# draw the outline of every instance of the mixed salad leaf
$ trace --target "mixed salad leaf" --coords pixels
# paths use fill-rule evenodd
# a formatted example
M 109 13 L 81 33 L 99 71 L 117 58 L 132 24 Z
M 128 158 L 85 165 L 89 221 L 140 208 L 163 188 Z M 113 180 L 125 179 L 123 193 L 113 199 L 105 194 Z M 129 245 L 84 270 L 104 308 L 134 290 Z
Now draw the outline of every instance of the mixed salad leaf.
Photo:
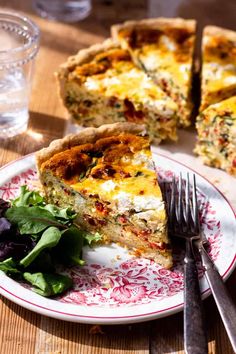
M 84 245 L 91 245 L 101 239 L 101 236 L 97 233 L 93 235 L 78 228 L 75 224 L 76 213 L 70 208 L 60 208 L 51 204 L 47 204 L 45 198 L 37 191 L 30 191 L 27 186 L 22 186 L 18 197 L 10 202 L 0 199 L 0 269 L 13 278 L 26 281 L 32 285 L 34 291 L 43 296 L 53 296 L 62 293 L 73 285 L 71 279 L 67 276 L 56 272 L 57 265 L 72 266 L 77 265 L 82 266 L 85 262 L 82 258 L 82 250 Z

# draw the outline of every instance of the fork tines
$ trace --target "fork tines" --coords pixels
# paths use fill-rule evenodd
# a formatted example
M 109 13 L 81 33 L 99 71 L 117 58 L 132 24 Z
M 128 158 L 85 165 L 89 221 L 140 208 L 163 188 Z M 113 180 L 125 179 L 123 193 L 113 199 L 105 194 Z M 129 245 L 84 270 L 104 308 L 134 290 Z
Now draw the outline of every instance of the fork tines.
M 199 235 L 199 216 L 198 209 L 197 194 L 196 179 L 195 174 L 191 175 L 188 172 L 185 180 L 182 176 L 182 172 L 177 176 L 173 175 L 172 181 L 170 183 L 164 182 L 164 194 L 165 198 L 168 217 L 168 224 L 170 233 L 177 234 L 184 237 L 187 232 L 189 236 Z

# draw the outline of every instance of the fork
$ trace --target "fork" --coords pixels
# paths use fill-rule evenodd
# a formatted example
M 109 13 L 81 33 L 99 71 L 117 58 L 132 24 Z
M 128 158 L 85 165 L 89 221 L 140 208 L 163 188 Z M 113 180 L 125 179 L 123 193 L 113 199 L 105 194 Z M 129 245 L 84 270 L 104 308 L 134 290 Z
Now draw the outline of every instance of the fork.
M 200 255 L 202 264 L 205 270 L 205 275 L 212 292 L 215 301 L 230 341 L 234 351 L 236 354 L 236 307 L 218 271 L 207 252 L 204 246 L 208 243 L 207 239 L 204 233 L 201 229 L 201 226 L 199 220 L 199 213 L 197 199 L 197 192 L 195 175 L 194 174 L 193 179 L 194 182 L 193 185 L 194 202 L 192 207 L 194 211 L 195 222 L 198 226 L 198 233 L 200 237 L 194 241 L 194 243 L 198 250 Z
M 190 187 L 189 174 L 187 177 L 186 186 L 183 185 L 182 175 L 180 174 L 178 181 L 174 175 L 169 188 L 165 182 L 164 185 L 164 195 L 166 203 L 168 218 L 168 228 L 170 234 L 179 237 L 184 238 L 186 243 L 186 248 L 184 262 L 184 344 L 185 352 L 189 354 L 208 354 L 208 346 L 200 291 L 199 286 L 198 275 L 193 248 L 193 242 L 199 238 L 198 225 L 198 218 L 196 218 L 196 211 L 192 206 L 196 204 L 195 200 L 196 194 L 190 192 Z
M 197 196 L 196 178 L 193 174 L 193 183 L 191 187 L 190 183 L 190 178 L 188 173 L 185 188 L 185 192 L 183 192 L 183 182 L 181 174 L 177 183 L 175 176 L 171 184 L 171 190 L 169 193 L 165 187 L 164 192 L 166 198 L 170 232 L 174 235 L 182 237 L 186 238 L 186 251 L 185 261 L 188 256 L 188 248 L 191 248 L 190 256 L 193 256 L 193 245 L 198 249 L 201 258 L 202 264 L 205 270 L 205 274 L 226 330 L 235 353 L 236 353 L 236 308 L 224 284 L 222 279 L 207 252 L 204 246 L 207 242 L 207 239 L 201 229 L 201 226 L 199 220 L 199 214 Z M 187 333 L 187 313 L 186 311 L 185 322 L 185 337 L 193 333 Z M 186 273 L 185 277 L 186 285 L 190 285 L 187 282 L 187 271 L 188 264 L 185 263 L 185 269 Z M 199 315 L 200 319 L 200 323 L 196 321 L 195 325 L 202 327 L 202 315 Z M 186 288 L 185 294 L 186 308 L 188 305 L 187 295 L 188 291 Z M 187 353 L 189 344 L 192 345 L 186 338 L 186 343 L 185 348 Z M 180 220 L 184 221 L 184 225 L 179 225 Z M 187 230 L 189 236 L 187 239 L 186 234 Z M 196 351 L 190 350 L 191 354 Z M 178 195 L 178 199 L 176 202 L 176 195 Z M 197 294 L 197 298 L 199 301 L 199 297 Z

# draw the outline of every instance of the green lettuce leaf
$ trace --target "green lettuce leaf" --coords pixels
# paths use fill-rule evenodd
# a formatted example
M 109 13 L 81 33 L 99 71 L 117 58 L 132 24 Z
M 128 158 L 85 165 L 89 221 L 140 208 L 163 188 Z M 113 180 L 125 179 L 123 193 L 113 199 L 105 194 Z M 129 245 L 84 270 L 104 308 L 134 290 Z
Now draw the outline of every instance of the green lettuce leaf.
M 46 206 L 45 204 L 44 210 L 46 210 L 50 212 L 54 217 L 61 219 L 66 219 L 64 220 L 60 220 L 60 222 L 67 222 L 72 220 L 76 217 L 76 213 L 70 208 L 69 207 L 65 208 L 60 208 L 56 206 L 51 204 L 47 204 Z
M 30 191 L 26 185 L 20 187 L 20 196 L 15 199 L 11 201 L 11 205 L 14 206 L 18 207 L 23 206 L 43 206 L 45 203 L 45 201 L 38 191 Z
M 25 257 L 20 261 L 20 265 L 24 266 L 25 267 L 29 266 L 41 252 L 45 249 L 51 248 L 56 246 L 58 243 L 61 237 L 61 233 L 58 229 L 58 228 L 52 226 L 47 229 L 42 235 L 40 239 L 34 248 L 28 253 L 26 257 Z
M 32 273 L 27 272 L 23 273 L 24 280 L 26 280 L 33 285 L 33 287 L 35 288 L 31 289 L 40 295 L 48 297 L 49 296 L 57 295 L 63 292 L 72 286 L 72 280 L 67 276 L 55 273 L 42 273 L 40 272 L 36 273 Z
M 85 243 L 89 244 L 87 245 L 92 245 L 92 243 L 94 243 L 99 242 L 102 238 L 102 237 L 97 231 L 95 234 L 91 234 L 87 232 L 83 231 L 83 236 L 85 239 Z
M 82 250 L 84 243 L 83 231 L 82 231 L 75 226 L 73 225 L 65 231 L 62 232 L 62 236 L 59 243 L 55 248 L 53 251 L 54 255 L 58 261 L 58 262 L 68 266 L 77 265 L 82 265 L 86 262 L 82 259 Z
M 63 225 L 59 222 L 56 219 L 49 211 L 37 206 L 30 207 L 22 206 L 20 207 L 11 207 L 6 211 L 5 215 L 10 222 L 18 227 L 21 234 L 36 234 L 44 230 L 49 226 L 63 227 Z
M 9 258 L 1 262 L 0 263 L 0 270 L 1 270 L 6 273 L 17 274 L 15 273 L 19 274 L 22 273 L 17 269 L 17 265 L 16 262 L 11 258 Z

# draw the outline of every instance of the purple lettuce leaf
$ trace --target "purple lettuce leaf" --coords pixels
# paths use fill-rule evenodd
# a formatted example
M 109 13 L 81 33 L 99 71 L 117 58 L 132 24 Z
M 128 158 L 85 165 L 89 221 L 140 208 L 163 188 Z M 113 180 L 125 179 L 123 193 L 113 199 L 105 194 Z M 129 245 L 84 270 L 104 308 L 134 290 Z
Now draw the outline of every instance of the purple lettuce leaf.
M 11 228 L 11 224 L 6 218 L 2 217 L 0 217 L 0 238 L 1 240 L 1 235 L 6 232 L 8 232 Z
M 36 243 L 36 242 L 26 235 L 26 236 L 21 235 L 18 239 L 12 239 L 14 240 L 8 239 L 9 240 L 0 241 L 0 261 L 6 260 L 7 258 L 11 258 L 11 257 L 16 260 L 19 260 L 23 258 L 35 247 Z
M 12 205 L 9 204 L 11 203 L 0 198 L 0 217 L 4 216 L 6 210 Z

